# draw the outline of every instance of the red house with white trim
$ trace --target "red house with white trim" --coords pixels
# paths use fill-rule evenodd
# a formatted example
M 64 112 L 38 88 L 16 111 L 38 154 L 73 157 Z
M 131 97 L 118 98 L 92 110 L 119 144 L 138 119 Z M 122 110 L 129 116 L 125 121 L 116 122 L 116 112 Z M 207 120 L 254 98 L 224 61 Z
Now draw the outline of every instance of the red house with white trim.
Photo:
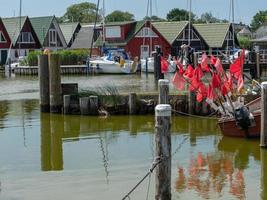
M 167 57 L 171 52 L 171 45 L 161 34 L 154 26 L 153 24 L 148 21 L 139 21 L 141 22 L 136 22 L 134 33 L 132 37 L 127 43 L 126 47 L 126 51 L 130 52 L 132 56 L 137 56 L 140 58 L 145 58 L 150 57 L 152 52 L 156 50 L 157 47 L 160 47 L 164 57 Z
M 2 65 L 6 63 L 6 61 L 8 54 L 8 49 L 10 48 L 11 42 L 10 38 L 5 27 L 1 18 L 0 19 L 0 65 Z
M 11 41 L 11 48 L 10 55 L 11 61 L 15 61 L 17 60 L 19 56 L 27 56 L 30 50 L 36 50 L 41 48 L 41 45 L 39 40 L 36 34 L 28 17 L 24 16 L 23 17 L 3 18 L 2 20 Z

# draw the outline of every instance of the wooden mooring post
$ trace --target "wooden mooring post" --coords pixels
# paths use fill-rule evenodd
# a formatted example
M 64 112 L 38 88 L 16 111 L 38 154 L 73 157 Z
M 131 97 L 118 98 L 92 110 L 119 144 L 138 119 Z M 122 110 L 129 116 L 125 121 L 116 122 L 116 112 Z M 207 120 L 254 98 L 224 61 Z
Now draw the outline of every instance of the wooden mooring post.
M 70 114 L 71 113 L 70 110 L 71 99 L 71 95 L 64 95 L 63 98 L 63 110 L 64 114 Z
M 80 109 L 81 116 L 82 115 L 88 115 L 90 111 L 89 112 L 90 105 L 90 101 L 89 97 L 83 97 L 79 99 Z
M 155 134 L 156 154 L 156 158 L 161 159 L 162 159 L 162 162 L 156 167 L 155 180 L 156 191 L 155 198 L 157 200 L 171 200 L 171 144 L 171 137 L 170 133 L 171 123 L 171 106 L 168 104 L 160 104 L 156 106 L 155 111 Z
M 267 190 L 266 192 L 267 186 L 267 153 L 266 149 L 261 149 L 260 152 L 261 168 L 261 186 L 262 190 L 261 195 L 260 194 L 262 200 L 263 200 L 267 199 Z
M 61 94 L 61 83 L 60 64 L 60 59 L 59 54 L 51 54 L 49 60 L 49 77 L 50 83 L 49 81 L 50 95 L 50 112 L 53 113 L 60 113 L 62 112 L 62 108 L 63 100 Z
M 137 94 L 135 93 L 130 93 L 129 96 L 128 104 L 129 110 L 129 114 L 131 115 L 135 115 L 137 110 Z
M 169 102 L 169 80 L 165 79 L 161 79 L 158 81 L 159 91 L 159 95 L 158 104 L 168 104 Z
M 99 101 L 98 96 L 90 96 L 89 98 L 89 102 L 90 108 L 89 106 L 90 114 L 93 115 L 98 115 L 99 107 Z
M 164 75 L 161 71 L 161 49 L 159 48 L 157 48 L 155 53 L 154 54 L 154 75 L 155 81 L 158 81 L 160 79 L 164 79 Z
M 261 85 L 261 133 L 260 142 L 260 146 L 266 148 L 267 146 L 267 82 L 262 82 Z
M 256 54 L 256 64 L 257 78 L 260 79 L 261 77 L 260 64 L 260 55 L 258 51 Z
M 48 59 L 48 55 L 39 55 L 38 57 L 39 75 L 40 99 L 39 104 L 40 102 L 40 108 L 41 112 L 49 112 L 50 110 L 50 101 L 49 82 L 49 70 Z

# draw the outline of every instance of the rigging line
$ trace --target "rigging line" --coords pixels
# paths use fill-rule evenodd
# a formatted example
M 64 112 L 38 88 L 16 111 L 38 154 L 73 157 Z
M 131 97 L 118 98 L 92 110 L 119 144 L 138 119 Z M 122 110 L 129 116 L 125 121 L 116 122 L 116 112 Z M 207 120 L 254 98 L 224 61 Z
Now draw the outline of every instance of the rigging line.
M 137 187 L 148 177 L 152 174 L 154 170 L 157 166 L 158 165 L 162 162 L 172 158 L 172 156 L 174 156 L 179 150 L 185 142 L 188 138 L 189 140 L 189 136 L 185 136 L 187 137 L 184 137 L 183 141 L 179 144 L 175 150 L 170 156 L 164 157 L 157 157 L 152 164 L 152 166 L 144 177 L 129 191 L 122 199 L 123 200 L 128 199 L 126 198 L 130 199 L 130 196 L 132 192 L 134 192 Z
M 158 10 L 157 0 L 154 0 L 154 3 L 155 7 L 154 5 L 155 9 L 155 15 L 158 16 L 159 15 Z
M 148 185 L 146 197 L 146 200 L 148 200 L 150 187 L 151 179 L 151 173 L 149 176 Z
M 209 115 L 207 116 L 201 116 L 187 113 L 180 111 L 178 111 L 174 109 L 172 109 L 173 112 L 179 114 L 187 116 L 192 117 L 203 119 L 220 119 L 215 117 L 209 117 L 212 116 L 218 112 L 216 111 L 215 111 Z

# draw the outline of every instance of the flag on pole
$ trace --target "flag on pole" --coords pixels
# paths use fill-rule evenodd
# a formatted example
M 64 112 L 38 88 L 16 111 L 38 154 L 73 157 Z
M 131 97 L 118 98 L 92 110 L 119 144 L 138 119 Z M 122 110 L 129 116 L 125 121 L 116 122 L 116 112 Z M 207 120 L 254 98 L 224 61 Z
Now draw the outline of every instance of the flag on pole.
M 163 73 L 167 73 L 168 72 L 168 68 L 169 64 L 167 60 L 163 57 L 161 55 L 161 72 Z

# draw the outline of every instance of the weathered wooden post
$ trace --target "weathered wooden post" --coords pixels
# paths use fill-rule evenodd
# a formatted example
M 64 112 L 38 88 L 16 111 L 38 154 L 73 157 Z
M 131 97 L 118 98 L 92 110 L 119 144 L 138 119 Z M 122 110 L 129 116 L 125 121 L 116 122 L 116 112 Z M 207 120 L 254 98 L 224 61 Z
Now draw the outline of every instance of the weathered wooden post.
M 41 146 L 40 144 L 41 150 L 40 149 L 41 154 L 41 170 L 44 171 L 49 171 L 52 169 L 51 162 L 51 137 L 50 118 L 50 114 L 45 113 L 41 113 L 40 116 L 40 131 L 41 137 L 40 135 L 41 141 Z
M 61 88 L 61 84 L 60 65 L 60 59 L 59 54 L 52 54 L 50 55 L 49 64 L 49 77 L 50 83 L 49 81 L 50 91 L 50 112 L 55 113 L 61 113 L 62 111 L 62 107 L 63 101 L 62 103 Z
M 64 129 L 63 119 L 63 115 L 51 115 L 50 117 L 51 135 L 51 166 L 53 170 L 62 170 L 63 168 L 63 144 L 62 140 Z
M 40 108 L 41 112 L 50 112 L 50 102 L 49 83 L 49 70 L 48 59 L 48 55 L 39 55 L 38 58 L 39 79 L 40 95 L 40 99 L 39 104 L 40 102 Z
M 70 114 L 70 107 L 71 99 L 71 95 L 64 95 L 63 98 L 63 110 L 64 114 Z
M 261 85 L 261 131 L 260 146 L 266 148 L 267 146 L 267 82 L 262 82 Z
M 136 93 L 130 93 L 129 96 L 128 104 L 129 110 L 129 114 L 131 115 L 135 115 L 137 111 L 137 97 Z
M 82 115 L 88 115 L 89 113 L 90 101 L 89 97 L 83 97 L 79 99 L 80 109 L 81 116 Z
M 99 105 L 98 96 L 90 96 L 89 98 L 89 102 L 90 108 L 89 106 L 90 114 L 93 115 L 98 115 Z
M 259 80 L 261 78 L 260 65 L 260 55 L 258 51 L 256 54 L 256 63 L 257 77 Z
M 169 80 L 165 79 L 161 79 L 158 81 L 159 89 L 159 95 L 158 104 L 168 104 L 169 102 Z
M 155 53 L 154 54 L 154 77 L 157 82 L 160 79 L 164 79 L 164 75 L 161 71 L 161 49 L 159 48 L 157 48 Z
M 198 63 L 198 56 L 197 52 L 194 52 L 193 55 L 193 61 L 195 68 L 197 67 Z
M 156 154 L 156 158 L 162 159 L 162 161 L 156 168 L 156 175 L 155 173 L 156 179 L 155 177 L 156 192 L 155 199 L 158 200 L 171 200 L 171 144 L 171 137 L 170 133 L 171 123 L 171 106 L 168 104 L 160 104 L 156 106 L 155 111 L 155 132 Z
M 261 165 L 261 191 L 262 189 L 261 195 L 261 199 L 263 200 L 267 199 L 267 151 L 265 149 L 261 149 L 260 155 Z
M 148 76 L 148 58 L 146 58 L 145 68 L 146 76 Z M 141 68 L 141 70 L 142 70 L 142 69 Z

